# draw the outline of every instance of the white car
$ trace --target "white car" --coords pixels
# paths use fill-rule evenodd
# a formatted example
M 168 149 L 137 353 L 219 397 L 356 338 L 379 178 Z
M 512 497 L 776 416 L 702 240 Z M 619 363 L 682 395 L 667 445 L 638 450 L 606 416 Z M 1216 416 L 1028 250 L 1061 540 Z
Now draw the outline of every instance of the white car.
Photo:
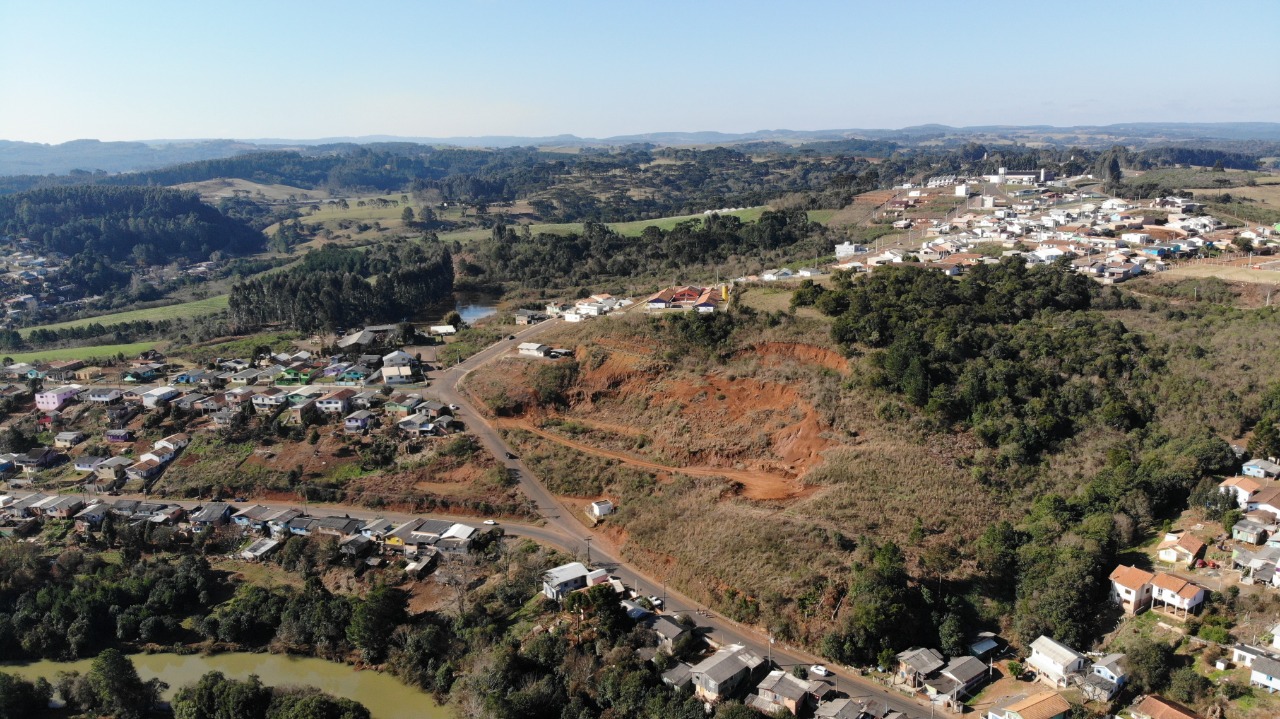
M 662 609 L 664 605 L 663 600 L 656 596 L 650 596 L 648 598 L 651 604 L 657 609 Z
M 494 520 L 489 519 L 491 520 L 484 520 L 483 524 L 488 525 L 497 525 L 498 523 Z
M 454 404 L 450 404 L 449 407 L 452 410 L 456 411 L 460 409 L 459 405 Z
M 825 677 L 830 676 L 831 672 L 823 665 L 814 665 L 809 668 L 810 673 L 818 676 Z

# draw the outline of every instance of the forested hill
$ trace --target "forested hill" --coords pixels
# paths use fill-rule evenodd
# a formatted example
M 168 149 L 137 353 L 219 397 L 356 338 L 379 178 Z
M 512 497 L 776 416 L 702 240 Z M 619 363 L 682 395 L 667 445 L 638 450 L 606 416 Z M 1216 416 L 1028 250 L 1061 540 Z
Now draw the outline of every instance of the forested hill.
M 207 259 L 215 251 L 233 256 L 262 250 L 265 237 L 242 222 L 226 217 L 216 209 L 202 202 L 195 193 L 160 188 L 140 187 L 72 186 L 40 189 L 8 196 L 0 196 L 0 233 L 15 237 L 27 237 L 39 243 L 47 250 L 74 256 L 83 254 L 95 259 L 104 256 L 111 262 L 133 261 L 142 264 L 163 264 L 180 258 L 196 261 Z
M 281 323 L 304 332 L 329 331 L 368 322 L 397 322 L 411 319 L 450 296 L 454 280 L 452 256 L 441 244 L 403 241 L 381 244 L 367 251 L 329 247 L 308 253 L 298 267 L 291 270 L 249 280 L 233 287 L 229 302 L 231 319 L 242 326 L 252 327 L 270 323 Z

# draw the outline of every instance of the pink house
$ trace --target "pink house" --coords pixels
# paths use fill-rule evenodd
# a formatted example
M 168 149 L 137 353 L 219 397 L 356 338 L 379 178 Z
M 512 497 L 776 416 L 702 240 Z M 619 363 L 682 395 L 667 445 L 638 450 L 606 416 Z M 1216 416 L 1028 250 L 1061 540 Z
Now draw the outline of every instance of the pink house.
M 35 401 L 37 408 L 43 411 L 52 411 L 60 409 L 65 403 L 78 394 L 81 388 L 74 385 L 68 385 L 45 391 L 40 392 L 35 395 Z

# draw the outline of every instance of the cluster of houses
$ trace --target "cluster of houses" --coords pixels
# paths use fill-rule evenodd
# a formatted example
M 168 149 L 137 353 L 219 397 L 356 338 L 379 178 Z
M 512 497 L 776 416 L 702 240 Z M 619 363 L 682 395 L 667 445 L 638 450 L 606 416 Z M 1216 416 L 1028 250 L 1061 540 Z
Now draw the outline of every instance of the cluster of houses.
M 521 325 L 535 324 L 548 318 L 557 317 L 561 318 L 566 322 L 574 323 L 624 310 L 634 304 L 633 300 L 626 298 L 618 298 L 606 293 L 598 293 L 579 300 L 572 304 L 555 302 L 546 304 L 545 313 L 528 310 L 517 310 L 515 314 L 515 323 Z
M 1276 570 L 1280 563 L 1280 486 L 1274 481 L 1280 473 L 1280 465 L 1271 459 L 1254 459 L 1244 464 L 1241 475 L 1227 478 L 1219 484 L 1220 491 L 1231 496 L 1243 515 L 1231 528 L 1233 568 L 1241 571 L 1241 583 L 1280 587 L 1280 573 Z
M 991 213 L 967 212 L 951 219 L 919 220 L 913 224 L 927 223 L 922 246 L 914 250 L 893 249 L 871 256 L 866 246 L 848 242 L 837 245 L 835 270 L 868 271 L 882 265 L 914 263 L 952 275 L 962 274 L 968 267 L 1002 260 L 973 251 L 978 244 L 997 244 L 1005 246 L 1004 257 L 1017 256 L 1030 264 L 1052 263 L 1066 256 L 1078 272 L 1108 285 L 1166 268 L 1166 260 L 1194 255 L 1208 248 L 1226 249 L 1237 236 L 1256 242 L 1280 241 L 1280 234 L 1269 227 L 1224 232 L 1221 220 L 1198 213 L 1202 206 L 1183 198 L 1162 198 L 1148 203 L 1145 211 L 1126 200 L 1111 198 L 1070 208 L 1041 206 L 1069 199 L 1085 199 L 1048 189 L 1016 191 L 1015 197 L 1029 192 L 1039 199 L 1008 203 L 991 198 Z M 1168 219 L 1157 219 L 1153 211 L 1168 212 Z M 902 220 L 900 230 L 913 226 L 912 220 Z
M 702 313 L 715 312 L 728 298 L 728 289 L 726 285 L 705 287 L 695 286 L 670 286 L 655 293 L 645 300 L 645 307 L 647 311 L 668 310 L 696 311 Z
M 1165 611 L 1177 617 L 1185 618 L 1197 612 L 1207 598 L 1207 590 L 1193 582 L 1163 571 L 1150 572 L 1133 566 L 1118 565 L 1109 576 L 1111 587 L 1110 595 L 1113 601 L 1121 606 L 1125 613 L 1132 615 L 1149 608 Z
M 1265 646 L 1237 644 L 1231 648 L 1231 663 L 1248 668 L 1250 672 L 1250 685 L 1264 689 L 1270 694 L 1280 690 L 1280 623 L 1271 628 L 1271 642 Z M 1225 658 L 1219 660 L 1219 669 L 1226 669 Z
M 189 511 L 174 503 L 128 499 L 108 501 L 84 498 L 78 495 L 49 495 L 35 493 L 19 500 L 0 496 L 0 534 L 24 533 L 43 519 L 73 520 L 78 533 L 99 530 L 109 514 L 129 524 L 150 523 L 193 529 L 227 526 L 240 528 L 251 541 L 238 554 L 249 562 L 264 559 L 278 549 L 289 536 L 333 536 L 339 541 L 339 550 L 343 555 L 363 559 L 377 550 L 401 554 L 415 561 L 409 571 L 425 569 L 441 555 L 461 555 L 470 551 L 479 531 L 470 525 L 442 520 L 418 518 L 396 523 L 384 518 L 366 521 L 345 516 L 311 516 L 298 509 L 252 505 L 241 508 L 222 502 L 212 502 Z

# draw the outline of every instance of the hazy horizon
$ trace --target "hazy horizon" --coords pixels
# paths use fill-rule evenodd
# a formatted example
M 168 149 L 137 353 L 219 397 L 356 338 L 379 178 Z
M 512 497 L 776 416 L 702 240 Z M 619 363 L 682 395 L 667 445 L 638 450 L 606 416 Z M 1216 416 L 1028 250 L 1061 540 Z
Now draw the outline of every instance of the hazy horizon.
M 695 6 L 656 2 L 642 8 L 572 4 L 546 8 L 494 1 L 428 7 L 404 2 L 355 13 L 341 3 L 227 3 L 216 6 L 143 2 L 111 7 L 88 2 L 0 3 L 0 97 L 0 139 L 56 144 L 77 139 L 151 141 L 170 139 L 300 139 L 387 136 L 433 138 L 499 136 L 600 138 L 658 132 L 754 132 L 768 127 L 800 131 L 926 125 L 1105 125 L 1130 122 L 1247 122 L 1280 119 L 1280 74 L 1264 43 L 1231 43 L 1229 53 L 1206 48 L 1203 38 L 1227 39 L 1280 21 L 1280 3 L 1255 1 L 1216 5 L 1172 1 L 1153 7 L 1101 2 L 1078 2 L 1069 7 L 998 2 L 979 5 L 915 2 L 908 12 L 888 4 L 806 3 L 784 9 L 760 2 Z

